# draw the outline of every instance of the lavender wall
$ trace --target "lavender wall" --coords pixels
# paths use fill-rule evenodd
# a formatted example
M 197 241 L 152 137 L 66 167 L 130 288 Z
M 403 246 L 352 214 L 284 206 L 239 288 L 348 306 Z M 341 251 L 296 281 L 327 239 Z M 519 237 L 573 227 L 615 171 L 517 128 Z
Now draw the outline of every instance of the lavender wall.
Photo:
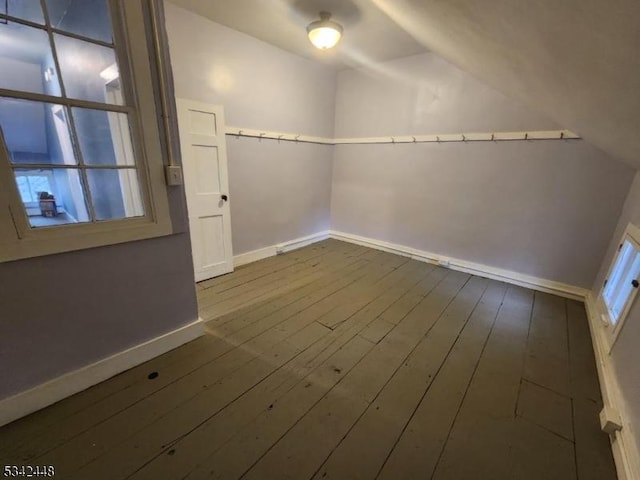
M 333 229 L 412 247 L 430 252 L 587 288 L 593 283 L 634 175 L 632 169 L 582 141 L 536 141 L 385 145 L 340 145 L 335 147 L 331 221 Z M 336 137 L 534 130 L 556 129 L 560 127 L 538 113 L 524 108 L 433 54 L 424 54 L 387 62 L 375 71 L 351 70 L 340 72 L 337 80 Z
M 176 89 L 176 96 L 224 106 L 227 125 L 242 128 L 288 132 L 327 137 L 333 137 L 336 72 L 331 69 L 294 55 L 165 2 Z M 252 139 L 227 137 L 233 248 L 235 255 L 319 232 L 329 228 L 329 214 L 332 158 L 332 147 Z

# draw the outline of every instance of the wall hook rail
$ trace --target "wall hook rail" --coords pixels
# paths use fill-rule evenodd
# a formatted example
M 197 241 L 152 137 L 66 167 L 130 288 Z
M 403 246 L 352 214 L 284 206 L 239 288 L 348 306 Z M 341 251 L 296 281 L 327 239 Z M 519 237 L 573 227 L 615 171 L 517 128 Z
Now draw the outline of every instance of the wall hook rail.
M 243 129 L 228 127 L 225 134 L 235 136 L 236 138 L 243 137 L 257 138 L 261 141 L 265 139 L 271 139 L 283 142 L 307 143 L 329 145 L 366 144 L 435 143 L 465 142 L 470 143 L 485 141 L 499 142 L 504 141 L 529 141 L 558 140 L 581 139 L 578 135 L 568 130 L 511 132 L 463 133 L 396 136 L 344 138 L 332 138 L 311 136 L 300 134 Z

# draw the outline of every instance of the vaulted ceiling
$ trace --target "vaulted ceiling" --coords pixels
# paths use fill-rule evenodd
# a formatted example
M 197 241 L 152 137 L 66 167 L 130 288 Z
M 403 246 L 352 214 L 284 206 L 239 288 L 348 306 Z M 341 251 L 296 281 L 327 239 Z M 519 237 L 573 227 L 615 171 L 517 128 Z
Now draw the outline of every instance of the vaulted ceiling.
M 506 94 L 530 105 L 612 155 L 640 169 L 640 2 L 633 0 L 417 0 L 209 0 L 170 0 L 175 4 L 289 51 L 340 67 L 363 65 L 431 50 Z M 335 52 L 321 53 L 314 50 L 306 39 L 305 26 L 316 17 L 320 10 L 329 10 L 345 27 L 344 41 Z

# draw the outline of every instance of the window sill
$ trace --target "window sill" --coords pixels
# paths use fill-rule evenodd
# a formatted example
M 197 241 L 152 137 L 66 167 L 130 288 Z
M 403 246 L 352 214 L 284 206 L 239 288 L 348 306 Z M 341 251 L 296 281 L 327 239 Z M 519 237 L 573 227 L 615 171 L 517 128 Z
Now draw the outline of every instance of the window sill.
M 34 235 L 27 238 L 19 239 L 0 244 L 0 263 L 47 255 L 70 252 L 126 243 L 170 235 L 174 233 L 170 220 L 156 223 L 143 219 L 135 219 L 127 222 L 113 222 L 113 226 L 109 229 L 107 221 L 103 224 L 66 224 L 63 229 L 38 228 L 33 230 Z

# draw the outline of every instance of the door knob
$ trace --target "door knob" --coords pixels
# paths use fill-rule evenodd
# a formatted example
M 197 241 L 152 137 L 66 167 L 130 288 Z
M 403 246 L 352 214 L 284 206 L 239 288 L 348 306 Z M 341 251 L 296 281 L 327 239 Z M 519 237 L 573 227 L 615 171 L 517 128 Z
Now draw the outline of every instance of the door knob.
M 222 194 L 221 197 L 222 200 L 226 202 L 227 200 L 228 202 L 228 196 L 226 194 Z

